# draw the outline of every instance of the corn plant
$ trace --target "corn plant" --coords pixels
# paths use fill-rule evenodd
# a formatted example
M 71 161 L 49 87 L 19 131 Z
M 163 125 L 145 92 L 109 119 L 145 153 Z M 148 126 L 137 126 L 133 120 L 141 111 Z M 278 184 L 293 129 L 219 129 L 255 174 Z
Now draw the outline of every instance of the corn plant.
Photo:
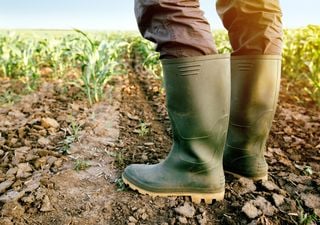
M 82 72 L 81 79 L 84 85 L 84 90 L 88 98 L 90 104 L 100 101 L 104 93 L 104 89 L 107 83 L 111 76 L 119 72 L 118 67 L 120 65 L 118 56 L 117 51 L 120 46 L 115 42 L 108 42 L 104 40 L 100 42 L 92 40 L 87 34 L 79 30 L 74 30 L 79 33 L 87 40 L 87 44 L 84 45 L 82 49 L 78 49 L 77 57 L 81 64 Z
M 37 87 L 39 80 L 40 76 L 39 69 L 38 65 L 34 58 L 35 48 L 36 44 L 34 41 L 30 41 L 25 49 L 22 50 L 22 60 L 21 71 L 24 75 L 26 86 L 27 91 L 31 91 L 35 89 Z
M 1 72 L 2 76 L 12 78 L 18 78 L 19 76 L 19 69 L 21 64 L 22 54 L 21 50 L 25 47 L 21 45 L 23 44 L 19 38 L 19 36 L 17 36 L 13 33 L 10 33 L 0 38 L 0 56 Z
M 283 61 L 283 74 L 289 78 L 294 82 L 305 79 L 309 82 L 309 86 L 305 87 L 304 89 L 311 97 L 315 101 L 320 105 L 320 26 L 311 26 L 311 25 L 305 28 L 293 30 L 285 30 L 284 40 Z

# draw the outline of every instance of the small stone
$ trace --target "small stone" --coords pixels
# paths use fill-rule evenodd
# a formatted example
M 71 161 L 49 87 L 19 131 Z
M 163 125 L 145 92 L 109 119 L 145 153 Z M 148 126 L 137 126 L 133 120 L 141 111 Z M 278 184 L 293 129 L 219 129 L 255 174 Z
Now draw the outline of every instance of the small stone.
M 263 213 L 255 207 L 252 203 L 251 200 L 250 202 L 246 202 L 244 206 L 242 208 L 242 212 L 244 212 L 248 218 L 253 219 L 257 217 Z
M 146 146 L 153 146 L 155 144 L 152 142 L 147 142 L 143 144 Z
M 284 201 L 285 197 L 281 195 L 277 194 L 273 194 L 272 197 L 273 200 L 276 206 L 278 207 L 284 203 Z
M 42 118 L 41 121 L 41 126 L 45 128 L 59 128 L 60 125 L 59 124 L 56 120 L 48 117 L 46 118 Z
M 178 217 L 179 222 L 182 224 L 187 224 L 188 222 L 186 218 L 184 217 L 180 217 L 182 216 Z
M 38 140 L 38 144 L 42 146 L 43 147 L 44 147 L 50 144 L 50 140 L 44 137 L 40 137 Z
M 136 218 L 132 216 L 129 216 L 128 220 L 133 223 L 137 223 L 138 222 Z
M 178 207 L 174 209 L 177 213 L 183 216 L 188 218 L 192 218 L 194 215 L 196 211 L 194 207 L 188 203 L 186 201 L 183 206 Z
M 9 202 L 16 201 L 23 197 L 25 193 L 24 191 L 19 192 L 17 191 L 12 190 L 10 191 L 9 191 L 5 194 L 1 196 L 0 197 L 0 202 L 5 203 Z
M 142 154 L 141 159 L 145 161 L 149 159 L 148 158 L 147 154 L 143 153 L 145 154 Z
M 0 156 L 3 156 L 4 155 L 4 151 L 2 150 L 0 150 Z
M 11 187 L 11 185 L 15 182 L 12 180 L 9 180 L 5 181 L 1 183 L 0 184 L 0 194 L 4 193 L 6 190 L 7 189 Z
M 45 212 L 53 211 L 54 210 L 51 204 L 49 197 L 46 195 L 43 200 L 42 202 L 42 206 L 40 210 L 40 211 Z
M 146 220 L 148 217 L 149 216 L 145 213 L 144 212 L 141 216 L 142 221 L 143 220 Z
M 270 191 L 279 190 L 279 188 L 276 184 L 271 181 L 267 180 L 263 180 L 265 181 L 262 181 L 262 185 L 266 190 Z

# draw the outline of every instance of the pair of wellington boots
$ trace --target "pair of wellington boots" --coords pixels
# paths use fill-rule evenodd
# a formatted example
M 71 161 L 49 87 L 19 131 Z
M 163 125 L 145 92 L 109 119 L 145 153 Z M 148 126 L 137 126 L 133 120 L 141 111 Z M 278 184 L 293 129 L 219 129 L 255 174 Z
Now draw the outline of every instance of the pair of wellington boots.
M 173 144 L 170 152 L 166 159 L 156 165 L 142 165 L 134 164 L 127 167 L 122 175 L 123 181 L 133 189 L 143 194 L 148 194 L 152 196 L 190 196 L 194 203 L 200 203 L 202 199 L 209 204 L 214 200 L 223 200 L 225 190 L 225 180 L 224 171 L 235 175 L 249 178 L 255 180 L 267 180 L 267 165 L 264 155 L 266 140 L 268 136 L 275 111 L 279 90 L 281 61 L 280 56 L 232 56 L 230 61 L 229 55 L 210 55 L 196 57 L 162 60 L 164 72 L 167 106 L 173 132 Z

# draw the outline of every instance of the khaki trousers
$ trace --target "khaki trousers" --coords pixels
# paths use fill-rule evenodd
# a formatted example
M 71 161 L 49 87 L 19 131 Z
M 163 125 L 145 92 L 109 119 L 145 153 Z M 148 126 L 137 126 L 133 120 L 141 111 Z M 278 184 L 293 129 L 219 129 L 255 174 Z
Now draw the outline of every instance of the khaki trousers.
M 135 0 L 135 13 L 139 29 L 143 37 L 157 44 L 156 50 L 160 52 L 160 58 L 174 58 L 216 54 L 217 52 L 213 39 L 211 29 L 209 24 L 200 8 L 199 0 Z M 282 24 L 281 19 L 282 15 L 278 0 L 217 0 L 216 5 L 217 11 L 228 33 L 233 50 L 232 55 L 280 55 L 282 50 Z

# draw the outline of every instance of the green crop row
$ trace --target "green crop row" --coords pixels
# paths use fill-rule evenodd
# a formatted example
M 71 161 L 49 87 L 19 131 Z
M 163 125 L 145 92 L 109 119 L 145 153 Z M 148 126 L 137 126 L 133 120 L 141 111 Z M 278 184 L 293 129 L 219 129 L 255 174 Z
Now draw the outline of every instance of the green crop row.
M 304 91 L 320 106 L 320 26 L 311 25 L 304 28 L 298 29 L 286 29 L 284 32 L 284 44 L 282 58 L 282 75 L 287 78 L 292 84 L 293 86 L 295 82 L 301 81 L 305 84 Z M 150 42 L 140 40 L 138 46 L 136 53 L 140 55 L 147 70 L 148 68 L 153 73 L 161 76 L 161 68 L 160 63 L 156 59 L 157 54 L 154 53 L 153 46 Z M 227 33 L 224 31 L 215 31 L 213 34 L 219 53 L 231 53 L 231 47 L 229 42 Z
M 73 69 L 77 69 L 80 74 L 79 79 L 75 83 L 81 87 L 86 94 L 91 104 L 100 100 L 103 94 L 104 87 L 112 75 L 120 73 L 129 65 L 134 66 L 138 65 L 143 66 L 157 76 L 161 78 L 162 70 L 158 54 L 154 49 L 154 44 L 144 39 L 137 33 L 99 33 L 95 32 L 85 33 L 78 30 L 51 34 L 49 33 L 30 32 L 27 34 L 16 32 L 0 31 L 0 77 L 5 77 L 23 80 L 27 90 L 33 90 L 37 88 L 41 74 L 41 69 L 48 67 L 52 70 L 51 76 L 54 78 L 63 78 L 67 72 Z M 282 72 L 290 81 L 305 80 L 307 84 L 304 89 L 316 102 L 320 104 L 320 26 L 309 26 L 301 29 L 295 29 L 285 30 L 284 35 L 283 63 Z M 219 53 L 229 53 L 231 49 L 226 31 L 217 31 L 213 33 Z

